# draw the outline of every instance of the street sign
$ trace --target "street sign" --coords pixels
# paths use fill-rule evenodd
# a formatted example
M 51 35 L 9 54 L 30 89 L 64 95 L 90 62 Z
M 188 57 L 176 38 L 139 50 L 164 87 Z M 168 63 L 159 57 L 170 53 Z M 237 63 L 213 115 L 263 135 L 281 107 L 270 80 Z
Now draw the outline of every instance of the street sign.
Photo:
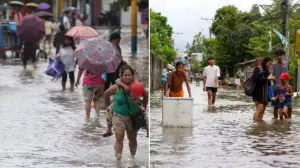
M 298 59 L 300 59 L 300 29 L 297 29 L 296 34 L 296 40 L 295 49 L 295 53 Z

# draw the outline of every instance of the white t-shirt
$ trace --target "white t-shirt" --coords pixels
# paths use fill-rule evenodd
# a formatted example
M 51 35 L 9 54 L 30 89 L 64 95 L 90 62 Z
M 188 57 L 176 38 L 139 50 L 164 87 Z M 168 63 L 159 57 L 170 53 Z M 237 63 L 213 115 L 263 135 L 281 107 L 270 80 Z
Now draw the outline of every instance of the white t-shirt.
M 215 66 L 208 66 L 204 68 L 203 75 L 206 79 L 206 87 L 213 87 L 215 86 L 215 82 L 218 77 L 220 77 L 220 70 L 218 66 L 214 65 Z
M 66 16 L 64 16 L 63 19 L 63 23 L 65 27 L 66 31 L 67 30 L 71 29 L 71 26 L 69 18 Z
M 236 78 L 235 81 L 235 85 L 240 85 L 240 78 Z

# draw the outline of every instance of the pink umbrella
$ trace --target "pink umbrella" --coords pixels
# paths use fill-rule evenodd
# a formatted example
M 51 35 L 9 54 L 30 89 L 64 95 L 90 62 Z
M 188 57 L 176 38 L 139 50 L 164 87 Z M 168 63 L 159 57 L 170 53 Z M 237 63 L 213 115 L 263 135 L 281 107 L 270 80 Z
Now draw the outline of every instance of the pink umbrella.
M 92 28 L 87 26 L 75 26 L 64 35 L 76 38 L 94 38 L 99 36 L 98 32 Z
M 75 52 L 74 51 L 74 56 L 78 58 L 79 67 L 83 69 L 87 69 L 91 71 L 92 73 L 96 74 L 100 74 L 105 72 L 110 73 L 115 72 L 120 64 L 122 60 L 122 58 L 119 53 L 113 45 L 109 42 L 98 37 L 99 38 L 94 38 L 86 39 L 80 43 Z
M 45 25 L 44 21 L 39 18 L 38 16 L 32 15 L 27 15 L 29 16 L 25 16 L 17 25 L 17 34 L 21 40 L 22 40 L 25 42 L 30 42 L 35 43 L 41 40 L 42 36 L 43 38 L 45 34 Z

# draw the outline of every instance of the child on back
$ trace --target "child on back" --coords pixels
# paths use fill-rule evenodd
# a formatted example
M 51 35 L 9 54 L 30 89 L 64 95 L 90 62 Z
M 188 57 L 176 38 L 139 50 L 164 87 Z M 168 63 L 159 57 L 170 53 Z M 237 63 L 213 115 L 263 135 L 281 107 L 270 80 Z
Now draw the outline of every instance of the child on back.
M 107 122 L 107 129 L 103 135 L 103 137 L 107 137 L 113 135 L 112 130 L 112 120 L 113 112 L 111 108 L 113 103 L 107 108 L 106 112 L 107 114 L 106 120 Z M 128 93 L 129 91 L 129 87 L 125 84 L 124 84 L 120 78 L 115 81 L 115 84 L 124 89 L 125 93 Z M 143 112 L 145 112 L 146 111 L 144 107 L 143 106 L 143 101 L 139 98 L 137 102 L 139 104 L 142 111 Z M 147 133 L 147 137 L 149 137 L 148 123 L 146 123 L 146 125 L 142 128 L 146 129 Z M 140 80 L 133 79 L 134 81 L 132 82 L 140 82 Z M 120 69 L 122 69 L 121 67 Z
M 278 92 L 279 92 L 276 97 L 276 99 L 278 99 L 280 104 L 279 111 L 280 115 L 280 119 L 284 119 L 283 118 L 287 119 L 289 118 L 288 113 L 288 108 L 291 108 L 292 106 L 292 100 L 293 92 L 292 87 L 288 84 L 289 78 L 290 80 L 290 75 L 287 73 L 282 73 L 282 75 L 280 77 L 281 83 L 280 88 Z

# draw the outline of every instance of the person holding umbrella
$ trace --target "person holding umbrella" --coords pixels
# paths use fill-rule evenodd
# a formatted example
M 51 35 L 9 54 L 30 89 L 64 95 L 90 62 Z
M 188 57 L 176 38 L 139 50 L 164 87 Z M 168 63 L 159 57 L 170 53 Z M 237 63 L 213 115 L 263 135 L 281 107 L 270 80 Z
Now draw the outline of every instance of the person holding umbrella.
M 64 26 L 65 25 L 60 24 L 62 25 L 59 26 L 60 32 L 56 33 L 54 38 L 53 45 L 56 49 L 56 55 L 59 51 L 59 49 L 62 44 L 63 46 L 63 44 L 65 40 L 65 35 L 67 31 Z
M 113 33 L 110 37 L 110 41 L 113 45 L 115 49 L 119 52 L 119 56 L 120 58 L 118 59 L 122 60 L 121 64 L 119 65 L 117 70 L 115 71 L 117 72 L 109 73 L 107 75 L 107 79 L 105 83 L 105 90 L 107 90 L 110 86 L 110 84 L 114 85 L 116 80 L 118 79 L 119 73 L 118 75 L 119 70 L 122 65 L 126 64 L 123 60 L 122 55 L 121 57 L 121 52 L 122 52 L 119 44 L 120 44 L 121 37 L 119 33 Z
M 70 11 L 66 11 L 68 10 L 64 11 L 63 24 L 64 25 L 66 30 L 70 30 L 71 28 L 70 15 Z

